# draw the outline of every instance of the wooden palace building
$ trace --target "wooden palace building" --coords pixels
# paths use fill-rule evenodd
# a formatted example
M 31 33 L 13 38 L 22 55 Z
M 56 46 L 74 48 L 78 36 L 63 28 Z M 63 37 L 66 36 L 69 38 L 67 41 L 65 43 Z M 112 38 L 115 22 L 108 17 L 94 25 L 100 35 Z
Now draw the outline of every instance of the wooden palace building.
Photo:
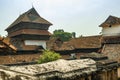
M 35 50 L 37 51 L 41 49 L 41 48 L 46 49 L 46 41 L 50 39 L 48 38 L 52 35 L 51 34 L 48 30 L 50 25 L 51 26 L 52 24 L 40 16 L 34 8 L 31 8 L 31 9 L 24 13 L 19 16 L 6 30 L 8 33 L 8 37 L 10 38 L 10 42 L 16 47 L 18 51 L 31 51 Z

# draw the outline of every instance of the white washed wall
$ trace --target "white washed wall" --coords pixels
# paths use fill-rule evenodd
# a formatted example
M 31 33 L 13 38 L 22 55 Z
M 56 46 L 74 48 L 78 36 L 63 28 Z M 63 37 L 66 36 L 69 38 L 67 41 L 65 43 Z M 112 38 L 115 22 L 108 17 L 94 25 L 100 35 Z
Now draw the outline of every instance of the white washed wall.
M 25 40 L 25 45 L 32 45 L 43 46 L 44 49 L 46 49 L 46 41 L 33 40 Z
M 115 25 L 117 26 L 108 27 L 104 27 L 102 30 L 102 35 L 105 36 L 113 36 L 120 35 L 120 25 Z

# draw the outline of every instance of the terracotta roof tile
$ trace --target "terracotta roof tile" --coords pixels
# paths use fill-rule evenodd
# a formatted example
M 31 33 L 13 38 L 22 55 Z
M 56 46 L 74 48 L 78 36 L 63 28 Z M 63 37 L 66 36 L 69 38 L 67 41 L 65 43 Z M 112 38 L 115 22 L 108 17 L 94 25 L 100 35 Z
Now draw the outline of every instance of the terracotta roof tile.
M 42 53 L 38 53 L 36 54 L 26 54 L 12 55 L 4 55 L 6 56 L 2 55 L 0 57 L 0 64 L 13 64 L 26 62 L 30 62 L 37 61 L 39 58 L 41 54 Z
M 70 42 L 64 42 L 58 38 L 52 38 L 48 41 L 47 42 L 47 48 L 50 49 L 57 51 L 71 50 L 75 49 L 74 48 L 71 44 L 68 43 Z
M 22 47 L 22 50 L 36 50 L 37 48 L 37 46 L 33 45 L 26 45 Z
M 54 49 L 57 51 L 61 51 L 70 50 L 74 50 L 75 49 L 72 45 L 67 42 L 65 42 L 60 46 L 54 45 Z
M 101 46 L 101 36 L 90 36 L 86 37 L 74 38 L 69 41 L 69 43 L 75 47 L 76 48 L 100 48 Z
M 2 50 L 3 48 L 6 49 L 6 52 L 9 52 L 11 49 L 13 52 L 17 50 L 15 46 L 14 46 L 8 41 L 11 39 L 7 38 L 0 37 L 0 46 Z M 4 51 L 4 50 L 3 49 L 3 51 Z
M 70 50 L 79 49 L 83 49 L 96 48 L 100 48 L 101 46 L 101 36 L 90 36 L 86 37 L 74 38 L 67 42 L 63 42 L 55 40 L 54 40 L 47 42 L 47 45 L 49 49 L 52 49 L 58 51 Z

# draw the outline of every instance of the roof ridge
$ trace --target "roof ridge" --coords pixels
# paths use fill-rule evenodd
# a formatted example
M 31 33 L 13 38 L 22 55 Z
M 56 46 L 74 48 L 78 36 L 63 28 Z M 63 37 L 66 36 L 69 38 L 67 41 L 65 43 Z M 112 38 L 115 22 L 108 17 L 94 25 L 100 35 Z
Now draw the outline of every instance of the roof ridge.
M 101 27 L 106 27 L 111 25 L 115 25 L 120 24 L 120 18 L 115 16 L 109 15 L 109 16 L 103 23 L 98 26 Z
M 18 17 L 9 27 L 5 29 L 6 31 L 10 28 L 11 28 L 17 24 L 21 22 L 27 22 L 36 23 L 45 24 L 52 25 L 52 23 L 51 23 L 45 19 L 40 16 L 36 10 L 32 7 L 31 9 L 25 12 Z M 29 13 L 30 13 L 30 14 L 29 15 Z

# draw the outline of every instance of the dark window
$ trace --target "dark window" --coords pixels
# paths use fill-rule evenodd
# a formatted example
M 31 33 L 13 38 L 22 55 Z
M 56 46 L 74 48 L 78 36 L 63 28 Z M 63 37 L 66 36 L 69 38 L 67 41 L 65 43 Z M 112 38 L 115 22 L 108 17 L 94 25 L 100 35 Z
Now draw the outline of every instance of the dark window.
M 109 27 L 112 27 L 112 25 L 109 25 Z

